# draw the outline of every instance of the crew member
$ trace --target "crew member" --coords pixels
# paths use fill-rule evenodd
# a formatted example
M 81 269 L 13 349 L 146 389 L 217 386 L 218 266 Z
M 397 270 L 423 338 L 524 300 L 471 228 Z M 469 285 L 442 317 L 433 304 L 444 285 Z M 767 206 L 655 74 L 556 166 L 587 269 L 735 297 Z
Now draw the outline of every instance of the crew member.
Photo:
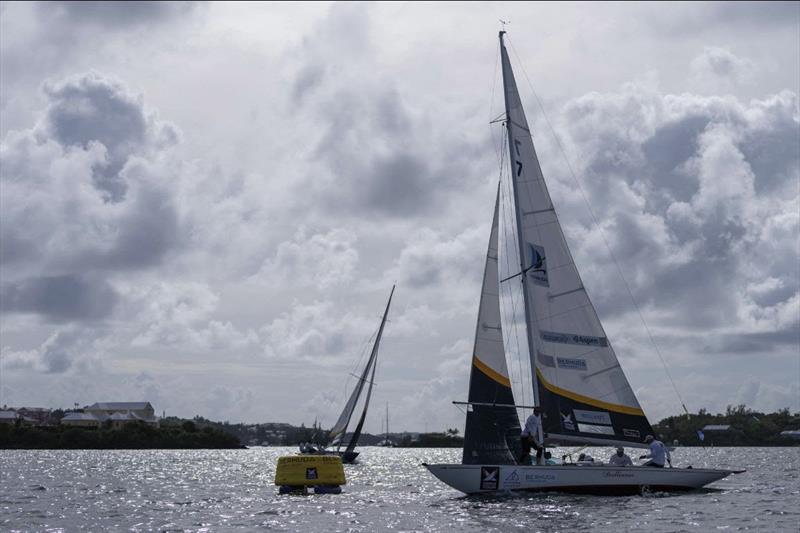
M 668 451 L 663 443 L 655 438 L 651 435 L 647 435 L 644 440 L 645 443 L 649 444 L 650 454 L 640 456 L 640 459 L 649 459 L 648 462 L 641 466 L 645 466 L 663 468 L 668 460 L 669 462 L 669 455 Z
M 540 442 L 540 437 L 542 425 L 541 416 L 541 408 L 537 406 L 533 408 L 533 412 L 526 420 L 521 436 L 522 453 L 519 460 L 519 464 L 530 464 L 530 452 L 533 447 L 536 451 L 536 465 L 541 464 L 544 451 L 544 447 L 542 442 Z
M 633 464 L 631 458 L 624 452 L 624 448 L 621 446 L 616 448 L 616 453 L 609 458 L 608 463 L 611 466 L 619 466 L 617 467 L 632 466 Z

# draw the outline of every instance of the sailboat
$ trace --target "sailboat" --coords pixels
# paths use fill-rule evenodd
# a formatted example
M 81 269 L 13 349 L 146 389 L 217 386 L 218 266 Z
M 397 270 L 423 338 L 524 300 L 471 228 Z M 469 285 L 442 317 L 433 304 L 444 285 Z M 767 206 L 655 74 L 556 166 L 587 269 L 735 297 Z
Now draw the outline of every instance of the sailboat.
M 328 434 L 328 444 L 321 449 L 317 449 L 306 447 L 301 447 L 301 453 L 321 454 L 329 455 L 333 454 L 341 456 L 343 463 L 353 463 L 359 454 L 355 449 L 358 443 L 365 421 L 374 383 L 379 348 L 381 339 L 387 319 L 395 286 L 393 286 L 368 360 L 339 417 L 333 427 Z M 360 418 L 346 446 L 342 450 L 343 440 L 347 433 L 347 428 L 366 384 L 366 394 Z
M 388 401 L 386 404 L 385 427 L 384 439 L 377 444 L 378 446 L 387 447 L 395 447 L 395 443 L 389 439 L 389 412 Z
M 501 192 L 498 186 L 480 299 L 467 402 L 467 410 L 462 464 L 424 464 L 441 481 L 466 494 L 502 491 L 562 491 L 603 494 L 638 493 L 643 490 L 685 490 L 699 488 L 739 471 L 693 468 L 614 467 L 606 465 L 585 466 L 581 464 L 547 465 L 519 464 L 520 428 L 517 410 L 534 407 L 516 404 L 507 366 L 501 321 L 500 283 L 521 283 L 533 401 L 543 412 L 539 438 L 546 446 L 583 445 L 646 447 L 642 440 L 654 432 L 626 377 L 583 284 L 563 234 L 541 170 L 504 41 L 505 31 L 499 33 L 505 107 L 504 124 L 508 141 L 509 171 L 513 193 L 514 235 L 520 259 L 519 272 L 500 281 L 498 263 L 498 226 Z

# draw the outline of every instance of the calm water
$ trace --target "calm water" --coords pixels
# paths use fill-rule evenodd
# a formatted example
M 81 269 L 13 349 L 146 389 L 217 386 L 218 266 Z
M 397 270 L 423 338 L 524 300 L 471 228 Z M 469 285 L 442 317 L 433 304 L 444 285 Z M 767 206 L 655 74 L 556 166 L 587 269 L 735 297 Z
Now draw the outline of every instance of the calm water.
M 348 482 L 342 495 L 279 496 L 273 483 L 275 458 L 295 449 L 257 447 L 249 450 L 199 451 L 0 451 L 0 531 L 176 531 L 247 531 L 251 530 L 348 532 L 373 531 L 612 531 L 797 531 L 800 520 L 800 448 L 718 448 L 707 450 L 680 447 L 673 455 L 674 464 L 715 467 L 747 467 L 748 473 L 730 477 L 713 485 L 713 490 L 686 494 L 621 497 L 574 496 L 554 494 L 466 497 L 435 480 L 420 464 L 424 462 L 458 462 L 461 450 L 362 448 L 361 464 L 346 467 Z M 591 453 L 598 458 L 610 455 L 611 450 L 594 449 Z

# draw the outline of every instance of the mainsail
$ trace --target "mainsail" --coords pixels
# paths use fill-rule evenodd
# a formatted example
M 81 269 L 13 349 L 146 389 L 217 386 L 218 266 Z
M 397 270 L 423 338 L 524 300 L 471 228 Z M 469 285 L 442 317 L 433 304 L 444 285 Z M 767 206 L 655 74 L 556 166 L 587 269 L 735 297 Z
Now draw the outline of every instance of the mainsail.
M 468 409 L 466 421 L 462 464 L 516 464 L 515 455 L 510 448 L 514 449 L 519 441 L 519 421 L 517 416 L 506 362 L 501 323 L 498 269 L 498 227 L 499 193 L 498 189 L 485 265 L 475 338 L 468 397 Z
M 583 284 L 563 234 L 540 167 L 503 38 L 505 32 L 500 32 L 500 39 L 508 137 L 520 263 L 520 272 L 506 283 L 521 280 L 534 395 L 543 410 L 543 429 L 547 443 L 558 444 L 580 443 L 608 445 L 619 443 L 642 445 L 642 440 L 652 429 L 623 371 Z
M 340 445 L 341 440 L 344 435 L 365 384 L 368 383 L 367 393 L 360 419 L 346 449 L 348 453 L 352 452 L 358 441 L 365 419 L 372 391 L 377 364 L 376 363 L 381 339 L 387 318 L 395 286 L 393 285 L 369 359 L 339 418 L 329 434 L 330 445 Z

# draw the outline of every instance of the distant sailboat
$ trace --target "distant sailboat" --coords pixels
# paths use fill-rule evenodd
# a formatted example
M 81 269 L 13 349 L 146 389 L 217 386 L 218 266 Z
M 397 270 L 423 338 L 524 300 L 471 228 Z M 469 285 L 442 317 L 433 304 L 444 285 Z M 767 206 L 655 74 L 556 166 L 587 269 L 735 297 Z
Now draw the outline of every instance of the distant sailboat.
M 387 447 L 395 447 L 395 443 L 389 439 L 389 412 L 388 401 L 386 404 L 385 427 L 384 439 L 378 443 L 378 446 Z
M 377 363 L 377 357 L 381 339 L 387 319 L 395 286 L 393 286 L 368 360 L 354 388 L 337 421 L 328 434 L 328 443 L 322 450 L 305 447 L 301 447 L 301 453 L 332 454 L 341 455 L 343 463 L 350 463 L 354 462 L 359 453 L 355 451 L 365 421 L 373 387 Z M 360 418 L 346 446 L 342 450 L 342 442 L 346 434 L 347 428 L 363 390 L 366 383 L 367 390 Z
M 538 161 L 503 39 L 505 32 L 499 32 L 505 100 L 505 122 L 514 203 L 515 235 L 520 261 L 519 272 L 502 282 L 521 282 L 534 403 L 542 408 L 544 415 L 539 441 L 549 445 L 588 445 L 644 447 L 643 438 L 654 433 L 626 377 L 584 287 L 564 237 Z M 702 487 L 738 471 L 703 469 L 561 465 L 549 466 L 517 465 L 520 429 L 517 409 L 533 407 L 515 404 L 506 359 L 501 324 L 498 263 L 498 225 L 501 194 L 498 188 L 484 273 L 471 368 L 468 401 L 467 411 L 462 464 L 441 464 L 425 465 L 438 479 L 465 493 L 517 490 L 570 491 L 606 494 L 638 492 L 644 487 L 659 490 L 684 490 Z

